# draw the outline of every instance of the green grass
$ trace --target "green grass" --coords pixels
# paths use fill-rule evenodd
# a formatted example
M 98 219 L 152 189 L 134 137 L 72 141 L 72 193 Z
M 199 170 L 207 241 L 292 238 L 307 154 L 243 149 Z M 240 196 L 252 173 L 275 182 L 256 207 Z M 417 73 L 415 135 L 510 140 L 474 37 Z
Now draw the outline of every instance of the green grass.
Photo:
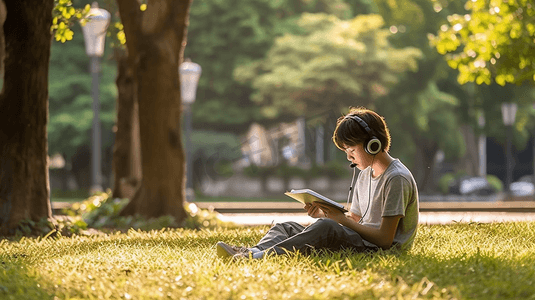
M 201 231 L 176 229 L 146 232 L 132 230 L 128 232 L 104 235 L 45 238 L 27 238 L 0 241 L 0 299 L 235 299 L 517 299 L 535 299 L 535 222 L 478 224 L 480 223 L 424 226 L 420 225 L 414 248 L 406 254 L 387 251 L 371 254 L 353 254 L 348 252 L 318 253 L 310 256 L 294 255 L 271 257 L 256 261 L 228 261 L 216 257 L 215 243 L 220 240 L 233 244 L 252 245 L 262 237 L 268 227 L 221 228 Z

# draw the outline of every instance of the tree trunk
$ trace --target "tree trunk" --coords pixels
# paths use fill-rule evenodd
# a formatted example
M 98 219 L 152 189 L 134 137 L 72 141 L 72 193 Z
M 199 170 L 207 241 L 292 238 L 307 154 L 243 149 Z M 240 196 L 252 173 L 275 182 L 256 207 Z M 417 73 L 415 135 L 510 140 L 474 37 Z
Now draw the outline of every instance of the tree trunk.
M 26 219 L 34 221 L 51 217 L 51 209 L 49 199 L 49 182 L 47 160 L 48 85 L 48 74 L 51 40 L 51 33 L 53 0 L 31 0 L 25 1 L 11 0 L 6 2 L 7 17 L 3 26 L 5 39 L 5 78 L 0 100 L 0 235 L 12 235 L 20 222 Z
M 126 51 L 116 50 L 115 55 L 118 66 L 118 75 L 116 81 L 118 90 L 117 107 L 117 127 L 113 155 L 114 184 L 113 193 L 113 198 L 127 198 L 132 199 L 141 179 L 141 161 L 139 145 L 139 130 L 138 107 L 134 91 L 134 74 L 132 65 L 129 63 Z
M 458 170 L 464 170 L 468 176 L 477 176 L 479 168 L 479 154 L 478 147 L 477 138 L 472 127 L 465 124 L 460 126 L 461 130 L 466 146 L 466 153 L 459 161 L 456 168 Z
M 179 224 L 187 217 L 184 209 L 185 189 L 185 155 L 183 150 L 181 134 L 181 108 L 180 85 L 178 74 L 178 67 L 183 58 L 189 9 L 191 0 L 149 2 L 146 11 L 140 12 L 136 0 L 117 0 L 125 32 L 130 60 L 134 67 L 135 89 L 139 106 L 139 115 L 142 169 L 142 179 L 141 184 L 134 197 L 121 213 L 123 215 L 131 215 L 138 214 L 146 217 L 173 216 Z
M 6 9 L 5 5 L 3 1 L 0 1 L 0 78 L 2 78 L 3 80 L 4 74 L 4 68 L 5 48 L 5 41 L 3 28 L 7 15 Z
M 423 192 L 427 192 L 433 189 L 433 181 L 432 174 L 434 174 L 435 165 L 434 161 L 436 154 L 439 149 L 438 144 L 434 141 L 428 139 L 422 138 L 414 138 L 415 145 L 419 145 L 416 147 L 415 160 L 414 176 L 418 186 L 419 190 Z

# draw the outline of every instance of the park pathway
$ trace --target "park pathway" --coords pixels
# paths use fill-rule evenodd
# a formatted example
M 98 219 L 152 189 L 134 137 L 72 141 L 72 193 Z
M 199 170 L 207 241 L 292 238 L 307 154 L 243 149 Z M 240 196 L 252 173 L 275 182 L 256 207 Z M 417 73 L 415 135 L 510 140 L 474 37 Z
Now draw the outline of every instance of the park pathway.
M 420 216 L 419 223 L 428 225 L 439 224 L 447 224 L 459 222 L 476 222 L 480 223 L 503 222 L 526 221 L 535 221 L 535 212 L 438 212 L 420 212 Z M 247 225 L 269 225 L 273 223 L 277 223 L 287 221 L 295 221 L 301 224 L 306 225 L 311 223 L 315 220 L 304 213 L 221 213 L 220 218 L 224 221 L 231 221 L 238 224 Z

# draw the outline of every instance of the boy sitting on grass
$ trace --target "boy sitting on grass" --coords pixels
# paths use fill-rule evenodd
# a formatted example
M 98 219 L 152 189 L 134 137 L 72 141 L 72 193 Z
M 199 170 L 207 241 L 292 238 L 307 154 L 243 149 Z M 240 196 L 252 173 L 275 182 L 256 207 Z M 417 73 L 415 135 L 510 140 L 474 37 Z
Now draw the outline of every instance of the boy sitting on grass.
M 260 259 L 267 254 L 278 255 L 296 251 L 307 253 L 314 249 L 326 249 L 334 251 L 344 249 L 350 249 L 357 252 L 373 251 L 395 247 L 401 250 L 410 249 L 416 234 L 419 210 L 417 185 L 411 173 L 399 160 L 392 157 L 388 153 L 391 140 L 389 130 L 383 118 L 373 111 L 360 107 L 351 109 L 347 115 L 339 118 L 333 136 L 333 141 L 338 148 L 346 152 L 347 158 L 351 163 L 351 167 L 357 167 L 360 171 L 353 189 L 352 181 L 352 202 L 349 214 L 327 205 L 317 202 L 305 205 L 308 215 L 319 220 L 306 227 L 294 222 L 285 222 L 274 225 L 259 242 L 256 246 L 249 248 L 232 246 L 219 241 L 216 246 L 218 256 L 224 257 Z

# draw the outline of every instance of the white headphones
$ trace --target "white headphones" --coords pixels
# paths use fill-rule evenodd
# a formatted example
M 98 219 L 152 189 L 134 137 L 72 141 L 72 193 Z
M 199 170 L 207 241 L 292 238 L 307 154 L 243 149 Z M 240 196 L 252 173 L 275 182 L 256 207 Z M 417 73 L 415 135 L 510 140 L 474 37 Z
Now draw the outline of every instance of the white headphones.
M 349 115 L 344 118 L 349 119 L 351 119 L 357 122 L 367 133 L 369 137 L 364 144 L 364 149 L 367 153 L 371 155 L 375 155 L 379 153 L 380 152 L 382 148 L 382 144 L 380 140 L 374 135 L 371 129 L 366 122 L 359 117 L 355 115 Z

